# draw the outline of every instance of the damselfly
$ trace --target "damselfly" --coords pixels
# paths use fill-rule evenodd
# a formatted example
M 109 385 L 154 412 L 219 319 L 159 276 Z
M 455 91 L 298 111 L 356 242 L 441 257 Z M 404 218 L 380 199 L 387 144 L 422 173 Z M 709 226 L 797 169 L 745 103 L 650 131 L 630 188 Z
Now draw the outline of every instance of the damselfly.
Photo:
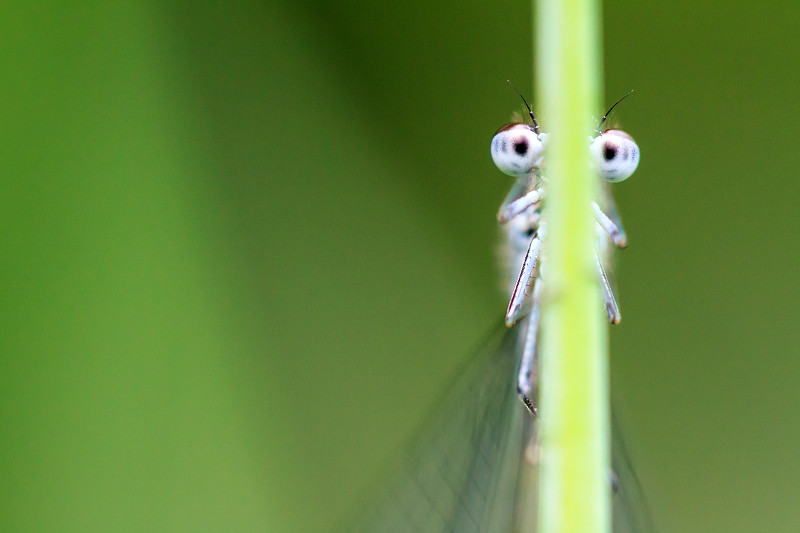
M 535 414 L 534 393 L 537 344 L 542 295 L 546 277 L 541 275 L 546 266 L 543 255 L 547 225 L 542 216 L 541 206 L 546 197 L 547 179 L 542 173 L 547 143 L 547 134 L 541 132 L 532 111 L 521 94 L 531 120 L 530 124 L 515 122 L 500 128 L 491 141 L 491 156 L 496 166 L 504 173 L 517 178 L 498 212 L 499 223 L 507 225 L 508 253 L 512 276 L 516 280 L 510 290 L 511 296 L 505 319 L 506 324 L 510 326 L 525 318 L 525 338 L 522 344 L 517 384 L 522 401 Z M 607 183 L 615 183 L 627 179 L 637 168 L 639 160 L 639 148 L 631 136 L 622 130 L 614 129 L 600 130 L 612 110 L 623 99 L 619 99 L 600 120 L 597 137 L 590 138 L 589 146 L 598 176 Z M 603 188 L 603 208 L 594 200 L 589 208 L 593 210 L 597 224 L 597 236 L 595 248 L 595 262 L 598 279 L 609 320 L 613 324 L 619 323 L 621 315 L 603 265 L 607 250 L 606 237 L 619 248 L 627 247 L 627 238 L 610 193 Z
M 381 496 L 361 511 L 361 516 L 347 530 L 378 532 L 488 532 L 535 531 L 536 522 L 536 494 L 531 492 L 537 473 L 536 434 L 536 350 L 546 254 L 543 247 L 547 227 L 540 208 L 546 196 L 547 179 L 542 172 L 547 142 L 528 106 L 531 124 L 516 122 L 500 129 L 491 142 L 491 157 L 500 170 L 517 178 L 497 216 L 503 225 L 505 270 L 508 274 L 510 301 L 506 315 L 506 327 L 491 336 L 462 370 L 414 442 L 409 445 L 397 468 L 384 478 Z M 632 138 L 621 130 L 606 129 L 590 139 L 588 147 L 595 159 L 598 175 L 607 182 L 621 181 L 630 176 L 638 164 L 639 150 Z M 597 270 L 609 319 L 615 324 L 621 318 L 603 266 L 607 237 L 618 247 L 626 246 L 626 237 L 610 196 L 606 191 L 601 203 L 591 204 L 598 223 Z M 642 520 L 628 499 L 617 497 L 615 503 L 615 531 L 640 531 Z M 614 444 L 614 469 L 624 492 L 626 480 L 634 478 L 634 490 L 638 486 L 625 454 Z

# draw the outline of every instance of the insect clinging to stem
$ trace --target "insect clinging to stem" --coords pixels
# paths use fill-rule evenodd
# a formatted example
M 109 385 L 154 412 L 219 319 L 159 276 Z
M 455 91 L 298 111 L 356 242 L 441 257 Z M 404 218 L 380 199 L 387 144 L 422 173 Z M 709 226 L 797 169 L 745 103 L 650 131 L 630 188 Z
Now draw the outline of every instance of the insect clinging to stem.
M 547 133 L 542 132 L 532 110 L 523 96 L 514 88 L 523 101 L 531 119 L 531 124 L 520 122 L 510 123 L 500 128 L 492 138 L 490 151 L 493 161 L 500 171 L 516 179 L 498 212 L 498 221 L 505 226 L 509 248 L 509 262 L 517 280 L 510 286 L 510 299 L 505 318 L 508 327 L 524 320 L 524 339 L 521 350 L 517 388 L 524 403 L 532 412 L 536 412 L 535 400 L 532 395 L 535 385 L 532 374 L 535 370 L 542 297 L 546 281 L 546 245 L 547 222 L 542 215 L 542 205 L 546 201 L 547 179 L 545 172 Z M 630 177 L 638 166 L 640 153 L 638 146 L 631 136 L 623 130 L 611 128 L 600 130 L 612 110 L 631 93 L 629 92 L 612 105 L 599 122 L 596 136 L 589 138 L 589 150 L 597 175 L 606 183 L 618 183 Z M 627 247 L 627 237 L 610 193 L 604 186 L 601 202 L 593 201 L 590 206 L 596 219 L 595 267 L 609 321 L 613 324 L 619 323 L 621 315 L 604 267 L 608 239 L 618 248 Z

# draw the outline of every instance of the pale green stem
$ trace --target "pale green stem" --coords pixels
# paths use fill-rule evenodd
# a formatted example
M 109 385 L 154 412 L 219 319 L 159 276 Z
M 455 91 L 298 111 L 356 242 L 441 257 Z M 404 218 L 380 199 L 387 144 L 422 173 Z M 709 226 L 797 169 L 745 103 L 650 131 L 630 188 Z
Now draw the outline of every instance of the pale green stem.
M 542 323 L 541 384 L 539 400 L 541 419 L 541 465 L 539 485 L 539 530 L 544 533 L 564 532 L 585 533 L 610 531 L 610 444 L 607 357 L 607 328 L 603 322 L 601 298 L 594 263 L 594 222 L 590 203 L 595 195 L 598 179 L 591 169 L 587 140 L 595 125 L 591 121 L 599 106 L 601 81 L 600 0 L 537 0 L 536 5 L 536 44 L 538 109 L 549 133 L 547 152 L 547 201 L 544 214 L 548 224 L 546 271 L 541 274 L 546 282 Z

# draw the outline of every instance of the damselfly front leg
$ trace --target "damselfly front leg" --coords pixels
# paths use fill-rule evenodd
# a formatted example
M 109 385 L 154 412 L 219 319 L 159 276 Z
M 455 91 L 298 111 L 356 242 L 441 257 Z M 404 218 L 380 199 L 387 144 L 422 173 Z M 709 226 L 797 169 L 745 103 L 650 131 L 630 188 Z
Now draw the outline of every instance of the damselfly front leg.
M 505 223 L 530 208 L 537 208 L 544 196 L 544 188 L 540 187 L 527 193 L 513 201 L 502 206 L 498 214 L 498 219 L 500 223 Z
M 609 237 L 616 247 L 623 249 L 627 247 L 627 237 L 620 222 L 614 220 L 604 212 L 596 202 L 592 202 L 592 206 L 595 216 L 596 221 L 601 228 Z

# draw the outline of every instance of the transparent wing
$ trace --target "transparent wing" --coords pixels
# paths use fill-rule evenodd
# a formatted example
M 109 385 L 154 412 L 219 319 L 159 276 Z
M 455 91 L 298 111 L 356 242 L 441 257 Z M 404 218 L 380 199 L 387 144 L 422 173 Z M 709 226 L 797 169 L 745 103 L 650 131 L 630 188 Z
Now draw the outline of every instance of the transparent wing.
M 536 493 L 537 464 L 525 458 L 525 451 L 535 439 L 535 421 L 518 397 L 515 381 L 518 355 L 527 320 L 510 329 L 503 327 L 484 344 L 456 378 L 417 436 L 391 471 L 382 477 L 375 496 L 357 510 L 356 517 L 341 530 L 363 532 L 416 532 L 499 533 L 535 531 L 537 522 Z M 613 453 L 614 469 L 618 480 L 614 502 L 614 532 L 650 533 L 646 512 L 639 512 L 641 489 L 619 433 L 615 427 Z
M 476 354 L 457 378 L 441 403 L 424 426 L 424 430 L 389 476 L 377 499 L 360 511 L 361 515 L 347 531 L 390 532 L 513 532 L 521 456 L 526 440 L 525 429 L 532 419 L 518 398 L 513 384 L 518 328 L 502 328 Z
M 614 533 L 657 533 L 646 496 L 639 478 L 635 470 L 630 451 L 626 445 L 619 418 L 613 407 L 613 395 L 612 398 L 612 466 L 616 483 L 613 505 Z

